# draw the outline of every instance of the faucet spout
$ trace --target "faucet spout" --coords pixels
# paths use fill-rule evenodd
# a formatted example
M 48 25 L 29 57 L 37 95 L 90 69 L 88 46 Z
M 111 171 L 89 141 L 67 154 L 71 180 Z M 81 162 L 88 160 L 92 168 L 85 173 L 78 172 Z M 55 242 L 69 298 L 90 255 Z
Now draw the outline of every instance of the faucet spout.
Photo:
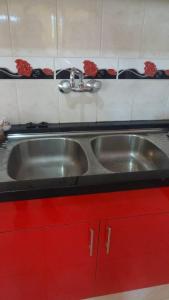
M 79 80 L 79 86 L 82 86 L 80 87 L 84 86 L 84 81 L 83 83 L 84 77 L 83 73 L 79 70 L 75 68 L 72 68 L 70 74 L 70 84 L 72 88 L 76 88 L 76 80 L 75 82 L 76 76 L 77 76 Z

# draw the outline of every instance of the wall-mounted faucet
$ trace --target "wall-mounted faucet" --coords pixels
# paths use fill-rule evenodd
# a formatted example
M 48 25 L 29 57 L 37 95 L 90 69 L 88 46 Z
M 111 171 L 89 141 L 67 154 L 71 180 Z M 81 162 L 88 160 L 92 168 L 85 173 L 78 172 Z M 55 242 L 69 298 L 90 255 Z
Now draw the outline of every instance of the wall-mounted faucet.
M 59 90 L 63 93 L 70 93 L 71 91 L 78 92 L 89 92 L 94 93 L 101 89 L 101 82 L 97 80 L 92 79 L 87 81 L 85 84 L 84 79 L 84 77 L 83 72 L 75 68 L 72 68 L 70 72 L 70 79 L 68 80 L 64 80 L 60 81 L 59 86 L 58 84 Z M 77 79 L 76 80 L 76 75 L 79 78 Z

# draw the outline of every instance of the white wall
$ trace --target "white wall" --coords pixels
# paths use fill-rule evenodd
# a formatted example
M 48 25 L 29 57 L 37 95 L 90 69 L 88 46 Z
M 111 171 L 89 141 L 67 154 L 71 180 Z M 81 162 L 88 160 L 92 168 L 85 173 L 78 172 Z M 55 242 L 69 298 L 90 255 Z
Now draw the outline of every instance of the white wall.
M 169 69 L 169 0 L 163 0 L 35 0 L 0 0 L 0 67 L 8 68 L 16 73 L 15 59 L 23 57 L 35 67 L 44 66 L 56 69 L 73 65 L 81 66 L 85 57 L 102 66 L 119 69 L 129 67 L 133 67 L 141 71 L 146 60 L 152 61 L 160 68 Z M 64 95 L 58 92 L 57 85 L 59 80 L 51 79 L 0 79 L 0 118 L 5 116 L 13 123 L 38 122 L 42 121 L 55 122 L 98 121 L 158 119 L 169 119 L 169 80 L 154 79 L 150 80 L 124 79 L 102 79 L 102 90 L 97 94 L 74 94 Z

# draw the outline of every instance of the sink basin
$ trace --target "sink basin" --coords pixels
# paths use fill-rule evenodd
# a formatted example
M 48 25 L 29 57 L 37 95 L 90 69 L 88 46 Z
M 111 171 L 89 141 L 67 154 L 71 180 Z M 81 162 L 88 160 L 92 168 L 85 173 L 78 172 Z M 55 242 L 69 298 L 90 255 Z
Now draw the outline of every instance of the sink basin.
M 113 136 L 101 136 L 94 139 L 91 143 L 92 148 L 95 155 L 100 164 L 105 168 L 110 171 L 115 172 L 130 172 L 145 171 L 161 169 L 166 169 L 169 165 L 169 160 L 167 156 L 155 145 L 151 142 L 145 138 L 137 135 L 115 135 Z
M 50 178 L 63 177 L 78 176 L 83 174 L 87 171 L 88 167 L 87 159 L 85 153 L 79 144 L 75 141 L 70 139 L 62 138 L 56 138 L 54 139 L 39 139 L 22 142 L 14 147 L 10 155 L 8 162 L 8 173 L 11 178 L 18 180 L 20 180 Z

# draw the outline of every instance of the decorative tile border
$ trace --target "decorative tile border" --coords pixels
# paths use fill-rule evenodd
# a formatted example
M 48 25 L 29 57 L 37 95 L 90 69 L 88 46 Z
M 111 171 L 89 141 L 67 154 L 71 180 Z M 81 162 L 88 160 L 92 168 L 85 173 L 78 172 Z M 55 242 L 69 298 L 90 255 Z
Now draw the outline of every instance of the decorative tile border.
M 115 71 L 112 69 L 106 70 L 108 69 L 100 69 L 98 70 L 96 75 L 91 75 L 87 73 L 84 73 L 84 78 L 87 79 L 116 79 L 117 75 L 117 70 L 116 73 L 114 73 Z M 61 70 L 56 70 L 56 79 L 68 79 L 70 78 L 70 74 L 71 68 L 67 69 Z
M 2 65 L 1 61 L 3 61 L 3 65 L 7 65 L 0 68 L 0 79 L 54 79 L 54 69 L 56 70 L 56 79 L 70 79 L 70 71 L 72 67 L 76 67 L 83 72 L 85 79 L 92 79 L 90 78 L 99 79 L 169 79 L 169 69 L 165 67 L 169 64 L 169 60 L 157 60 L 156 63 L 149 61 L 145 61 L 142 59 L 135 60 L 129 59 L 119 59 L 119 66 L 116 59 L 112 58 L 96 58 L 91 60 L 79 58 L 56 58 L 55 61 L 55 68 L 54 68 L 53 59 L 33 58 L 16 58 L 18 59 L 10 58 L 4 58 L 0 58 L 0 65 Z
M 121 64 L 119 64 L 118 79 L 169 79 L 169 70 L 164 67 L 164 69 L 160 67 L 156 66 L 158 65 L 153 62 L 149 61 L 142 62 L 142 60 L 134 61 L 134 64 L 139 66 L 135 67 L 137 68 L 131 67 L 133 68 L 126 68 L 120 69 L 121 65 L 125 65 L 125 61 L 122 60 Z M 130 60 L 128 60 L 127 62 L 126 60 L 126 65 L 130 65 Z
M 43 61 L 42 63 L 42 59 L 37 59 L 35 58 L 31 59 L 30 58 L 31 62 L 28 61 L 28 59 L 24 59 L 16 58 L 18 59 L 6 58 L 0 58 L 0 63 L 2 66 L 2 60 L 4 65 L 6 63 L 6 67 L 0 67 L 0 79 L 53 79 L 54 77 L 54 69 L 52 64 L 50 62 L 50 67 L 42 67 Z M 38 67 L 33 67 L 35 61 L 36 61 L 36 66 L 38 63 Z M 48 59 L 47 61 L 47 66 L 48 64 Z
M 79 59 L 65 58 L 61 58 L 57 59 L 57 57 L 55 61 L 56 69 L 56 79 L 69 79 L 70 77 L 70 71 L 72 67 L 73 67 L 77 68 L 83 72 L 85 79 L 93 79 L 91 78 L 98 79 L 116 79 L 117 77 L 117 59 L 106 59 L 97 58 L 93 60 L 95 61 L 86 59 L 85 60 Z M 115 64 L 115 67 L 111 67 L 114 66 Z

